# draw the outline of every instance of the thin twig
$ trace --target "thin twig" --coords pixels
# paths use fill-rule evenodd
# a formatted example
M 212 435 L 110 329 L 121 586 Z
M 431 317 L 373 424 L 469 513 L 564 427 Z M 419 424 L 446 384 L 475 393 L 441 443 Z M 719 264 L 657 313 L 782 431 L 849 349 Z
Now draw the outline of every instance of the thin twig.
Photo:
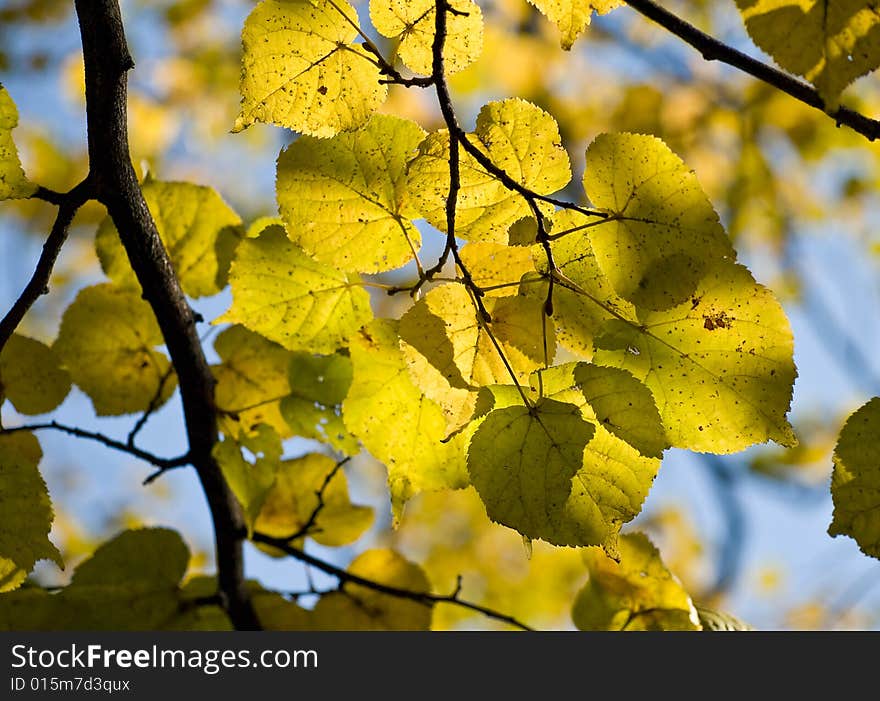
M 94 196 L 90 179 L 86 178 L 67 193 L 62 194 L 40 187 L 32 197 L 59 205 L 59 209 L 51 230 L 45 242 L 38 262 L 31 278 L 14 304 L 0 322 L 0 352 L 18 327 L 27 312 L 40 297 L 48 292 L 48 285 L 55 263 L 68 234 L 69 228 L 79 208 Z
M 880 122 L 846 107 L 841 107 L 832 112 L 826 111 L 825 105 L 817 90 L 805 83 L 773 67 L 755 59 L 721 42 L 690 24 L 651 0 L 626 0 L 627 4 L 636 11 L 658 24 L 700 52 L 706 61 L 716 60 L 736 68 L 784 92 L 805 104 L 819 110 L 833 118 L 838 126 L 845 125 L 872 141 L 880 137 Z
M 307 519 L 297 531 L 291 535 L 282 539 L 288 542 L 293 542 L 316 532 L 315 527 L 318 517 L 326 505 L 324 498 L 327 489 L 330 483 L 336 476 L 343 466 L 351 460 L 349 455 L 336 463 L 334 467 L 325 477 L 320 487 L 315 493 L 317 500 L 316 506 L 315 506 Z
M 80 438 L 91 440 L 102 444 L 108 447 L 133 456 L 157 467 L 162 471 L 186 465 L 191 461 L 189 455 L 184 455 L 174 458 L 162 458 L 151 453 L 126 444 L 102 434 L 63 424 L 55 421 L 45 423 L 27 424 L 14 427 L 0 429 L 0 435 L 25 431 L 56 430 Z
M 138 434 L 146 424 L 151 416 L 160 405 L 165 386 L 167 382 L 173 374 L 173 366 L 170 365 L 160 379 L 158 387 L 147 408 L 139 418 L 129 433 L 126 442 L 129 447 L 134 447 L 134 441 Z
M 441 595 L 400 588 L 367 579 L 342 569 L 305 552 L 282 539 L 273 538 L 256 531 L 252 537 L 252 541 L 278 548 L 291 557 L 307 564 L 337 579 L 341 585 L 348 584 L 358 585 L 383 594 L 416 602 L 428 607 L 438 604 L 452 604 L 479 613 L 487 617 L 527 631 L 534 629 L 513 617 L 460 598 L 460 581 L 452 593 L 448 595 Z

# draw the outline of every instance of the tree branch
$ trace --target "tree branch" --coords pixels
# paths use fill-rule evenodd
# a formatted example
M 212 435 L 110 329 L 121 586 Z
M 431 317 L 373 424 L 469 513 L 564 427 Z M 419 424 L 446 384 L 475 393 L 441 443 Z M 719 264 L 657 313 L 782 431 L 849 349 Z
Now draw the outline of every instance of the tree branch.
M 281 550 L 291 557 L 314 567 L 335 578 L 342 584 L 348 583 L 360 586 L 391 596 L 416 602 L 428 607 L 441 603 L 455 605 L 481 614 L 487 617 L 527 631 L 533 630 L 531 627 L 510 616 L 460 598 L 460 580 L 454 592 L 448 595 L 440 595 L 399 588 L 364 578 L 342 569 L 313 556 L 281 539 L 274 538 L 255 531 L 252 537 L 253 542 L 266 544 Z
M 835 120 L 838 126 L 845 125 L 872 141 L 880 137 L 880 122 L 843 106 L 832 112 L 826 111 L 824 102 L 817 91 L 807 84 L 775 68 L 753 58 L 721 42 L 698 29 L 662 7 L 652 0 L 624 0 L 631 8 L 658 24 L 700 52 L 706 61 L 716 60 L 736 68 L 784 92 L 805 104 L 826 113 Z
M 59 193 L 39 187 L 32 197 L 59 205 L 59 210 L 50 232 L 43 246 L 41 255 L 30 280 L 15 303 L 0 322 L 0 353 L 19 325 L 27 312 L 42 295 L 48 292 L 48 285 L 55 263 L 68 234 L 69 228 L 75 215 L 81 206 L 93 197 L 91 182 L 87 178 L 67 193 Z
M 244 581 L 242 543 L 245 531 L 241 508 L 225 482 L 211 452 L 218 437 L 213 378 L 196 333 L 194 315 L 182 292 L 143 196 L 130 159 L 126 114 L 127 72 L 134 64 L 128 50 L 118 0 L 75 0 L 84 54 L 90 175 L 97 199 L 107 207 L 147 301 L 152 307 L 179 379 L 191 461 L 196 469 L 210 508 L 215 534 L 219 588 L 227 611 L 234 626 L 239 629 L 259 629 L 259 621 L 253 610 Z
M 189 464 L 189 455 L 185 455 L 175 458 L 166 459 L 155 455 L 111 438 L 101 433 L 93 432 L 59 423 L 55 421 L 45 423 L 27 424 L 9 428 L 0 428 L 0 435 L 25 431 L 56 430 L 73 436 L 98 442 L 108 447 L 131 455 L 157 467 L 162 471 Z

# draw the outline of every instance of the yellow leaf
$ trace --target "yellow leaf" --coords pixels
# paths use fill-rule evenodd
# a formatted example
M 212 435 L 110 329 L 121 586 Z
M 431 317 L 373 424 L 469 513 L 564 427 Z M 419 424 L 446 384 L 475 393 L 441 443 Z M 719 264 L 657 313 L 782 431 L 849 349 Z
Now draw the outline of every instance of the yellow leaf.
M 370 0 L 370 18 L 377 31 L 385 37 L 401 39 L 396 52 L 406 66 L 416 73 L 431 75 L 433 55 L 432 50 L 435 34 L 435 3 L 431 0 Z M 469 0 L 454 0 L 448 4 L 456 11 L 447 13 L 447 30 L 443 49 L 444 69 L 449 74 L 460 71 L 478 58 L 482 50 L 483 28 L 482 13 L 480 7 Z
M 415 601 L 382 593 L 357 584 L 345 584 L 343 591 L 324 594 L 314 607 L 313 616 L 317 628 L 323 630 L 429 630 L 431 622 L 432 607 Z M 430 583 L 422 569 L 391 550 L 368 550 L 356 558 L 346 570 L 351 574 L 389 586 L 413 592 L 429 593 Z
M 578 595 L 573 606 L 572 617 L 575 624 L 580 630 L 654 630 L 699 631 L 701 627 L 697 611 L 689 596 L 675 576 L 666 568 L 657 550 L 646 536 L 639 532 L 620 536 L 620 560 L 616 562 L 603 553 L 594 549 L 584 550 L 584 559 L 590 574 L 590 579 Z
M 43 343 L 18 334 L 12 334 L 0 354 L 0 403 L 4 397 L 10 400 L 19 413 L 32 415 L 46 413 L 53 410 L 65 399 L 71 388 L 70 374 L 60 366 L 58 356 Z
M 0 502 L 3 506 L 3 518 L 0 522 L 0 593 L 17 588 L 39 559 L 50 559 L 63 568 L 63 563 L 60 553 L 48 538 L 54 515 L 47 489 L 38 468 L 42 453 L 38 440 L 33 434 L 24 431 L 0 436 Z
M 261 423 L 270 425 L 282 439 L 291 437 L 293 432 L 281 413 L 281 400 L 289 394 L 291 389 L 288 377 L 288 368 L 293 354 L 280 346 L 241 326 L 232 326 L 219 334 L 215 339 L 214 348 L 222 362 L 212 367 L 212 373 L 216 379 L 215 394 L 216 405 L 221 414 L 229 415 L 249 431 Z
M 727 261 L 712 266 L 689 300 L 664 312 L 639 311 L 626 321 L 609 319 L 596 341 L 595 363 L 626 369 L 651 389 L 672 446 L 705 452 L 730 453 L 770 439 L 784 446 L 797 443 L 787 418 L 796 371 L 793 360 L 793 342 L 789 325 L 781 306 L 768 289 L 756 283 L 746 268 Z
M 263 232 L 259 238 L 243 240 L 240 245 L 230 273 L 233 301 L 231 308 L 213 323 L 231 322 L 238 323 L 291 350 L 304 350 L 317 353 L 329 353 L 345 345 L 351 335 L 372 317 L 369 296 L 359 285 L 359 279 L 310 258 L 273 227 Z
M 22 168 L 18 155 L 17 149 L 12 137 L 12 132 L 18 125 L 18 113 L 15 105 L 7 90 L 0 83 L 0 200 L 26 198 L 30 196 L 36 190 L 36 186 L 28 181 Z
M 497 167 L 504 171 L 515 181 L 538 194 L 549 195 L 565 186 L 571 178 L 569 159 L 562 145 L 558 127 L 553 117 L 531 103 L 517 98 L 489 103 L 482 108 L 477 118 L 475 133 L 466 137 Z M 510 226 L 533 211 L 523 197 L 504 186 L 501 181 L 491 175 L 469 154 L 460 149 L 460 187 L 456 208 L 456 235 L 469 240 L 506 243 Z M 414 205 L 432 225 L 446 232 L 446 203 L 450 182 L 448 159 L 449 153 L 449 133 L 443 130 L 429 135 L 419 147 L 419 154 L 410 165 L 409 190 Z
M 593 11 L 599 14 L 606 14 L 621 4 L 623 0 L 594 0 L 587 2 L 582 2 L 578 0 L 528 0 L 551 21 L 557 25 L 561 36 L 561 45 L 564 50 L 570 50 L 574 42 L 585 30 L 590 23 Z
M 680 303 L 690 295 L 708 267 L 718 260 L 735 258 L 735 253 L 714 209 L 698 183 L 695 175 L 660 139 L 644 135 L 623 133 L 599 135 L 589 147 L 583 181 L 584 188 L 593 205 L 613 215 L 605 222 L 587 230 L 597 264 L 619 295 L 639 305 L 652 309 L 664 309 Z
M 317 453 L 310 453 L 299 458 L 282 462 L 273 485 L 266 496 L 254 526 L 256 531 L 277 538 L 287 538 L 298 533 L 311 522 L 311 526 L 306 534 L 319 544 L 331 547 L 340 547 L 356 541 L 372 524 L 374 517 L 373 508 L 351 504 L 346 476 L 331 457 Z
M 523 275 L 536 272 L 530 251 L 522 247 L 514 247 L 496 243 L 471 242 L 460 249 L 460 257 L 477 287 L 484 291 L 486 297 L 500 297 L 517 295 L 518 284 Z
M 240 218 L 222 199 L 214 189 L 185 182 L 163 182 L 149 178 L 142 184 L 142 192 L 184 292 L 191 297 L 214 295 L 226 286 L 230 262 L 242 234 Z M 108 216 L 99 227 L 94 243 L 104 272 L 118 285 L 139 290 L 140 286 L 135 277 L 112 220 Z
M 405 166 L 424 137 L 424 132 L 416 123 L 385 115 L 374 115 L 366 125 L 354 132 L 339 134 L 328 140 L 303 136 L 282 152 L 278 160 L 276 189 L 280 211 L 291 240 L 316 259 L 345 271 L 372 273 L 390 270 L 402 266 L 413 258 L 421 243 L 420 235 L 408 219 L 416 214 L 407 202 Z
M 158 395 L 160 406 L 173 394 L 176 382 L 167 357 L 155 348 L 165 342 L 149 304 L 137 292 L 118 288 L 111 284 L 102 284 L 82 289 L 64 313 L 58 337 L 53 347 L 70 373 L 72 379 L 90 398 L 98 415 L 114 415 L 144 411 Z
M 865 554 L 880 559 L 880 494 L 877 477 L 880 465 L 880 398 L 875 397 L 861 407 L 848 418 L 842 430 L 833 456 L 834 468 L 831 485 L 831 492 L 834 504 L 833 518 L 828 531 L 831 536 L 844 535 L 852 537 Z
M 750 36 L 760 48 L 769 53 L 781 67 L 793 73 L 803 76 L 814 84 L 825 103 L 826 110 L 833 111 L 838 107 L 840 94 L 850 83 L 880 67 L 880 10 L 872 0 L 736 0 Z
M 425 396 L 413 383 L 400 349 L 396 324 L 389 320 L 377 320 L 364 328 L 352 339 L 350 350 L 353 369 L 353 381 L 343 405 L 343 416 L 346 426 L 356 435 L 371 454 L 386 465 L 393 509 L 396 519 L 401 515 L 404 502 L 421 491 L 464 487 L 467 483 L 461 439 L 440 443 L 446 435 L 446 420 L 439 406 Z
M 386 98 L 387 89 L 375 60 L 361 45 L 353 43 L 359 32 L 356 11 L 344 0 L 263 0 L 251 13 L 245 22 L 242 34 L 243 64 L 241 83 L 242 106 L 233 131 L 241 131 L 256 122 L 272 123 L 314 136 L 325 137 L 361 126 Z

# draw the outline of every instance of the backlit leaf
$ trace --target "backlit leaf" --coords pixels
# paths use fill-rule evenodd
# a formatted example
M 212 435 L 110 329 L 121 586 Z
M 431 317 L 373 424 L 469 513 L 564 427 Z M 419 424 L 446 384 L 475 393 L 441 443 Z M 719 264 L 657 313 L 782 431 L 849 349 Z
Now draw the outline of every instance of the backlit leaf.
M 393 509 L 398 519 L 406 501 L 420 491 L 464 487 L 467 483 L 461 441 L 440 442 L 446 435 L 446 421 L 440 407 L 425 396 L 413 383 L 400 349 L 396 323 L 389 320 L 377 320 L 361 330 L 352 340 L 350 350 L 353 369 L 353 381 L 343 405 L 343 416 L 346 424 L 371 454 L 386 465 Z
M 0 200 L 23 198 L 30 196 L 36 188 L 25 176 L 19 158 L 17 149 L 12 137 L 12 132 L 18 125 L 18 113 L 15 105 L 7 90 L 0 83 Z
M 606 14 L 621 4 L 623 0 L 594 0 L 581 2 L 577 0 L 528 0 L 536 7 L 551 21 L 557 25 L 561 36 L 561 45 L 564 50 L 570 50 L 574 42 L 585 30 L 590 23 L 593 11 L 599 14 Z
M 833 456 L 834 468 L 831 485 L 831 492 L 834 504 L 834 513 L 829 529 L 829 535 L 847 535 L 854 539 L 865 554 L 880 559 L 880 491 L 878 479 L 880 472 L 880 398 L 875 397 L 861 407 L 849 417 L 841 431 Z
M 0 403 L 4 397 L 10 401 L 19 413 L 32 415 L 46 413 L 53 410 L 65 399 L 71 388 L 70 374 L 59 363 L 59 359 L 52 349 L 40 342 L 18 334 L 12 334 L 0 354 Z
M 693 631 L 701 629 L 697 612 L 691 599 L 678 580 L 665 566 L 658 551 L 646 536 L 640 533 L 621 535 L 619 563 L 597 549 L 584 550 L 584 558 L 591 577 L 575 600 L 572 615 L 575 625 L 582 630 L 668 630 Z
M 373 522 L 373 508 L 357 505 L 350 501 L 345 473 L 336 467 L 336 461 L 329 456 L 317 453 L 310 453 L 299 458 L 282 462 L 273 485 L 266 496 L 255 524 L 255 530 L 272 537 L 285 538 L 300 533 L 317 513 L 306 534 L 321 545 L 336 547 L 347 545 L 358 539 Z
M 261 423 L 270 425 L 281 438 L 287 438 L 294 434 L 281 413 L 281 400 L 289 394 L 291 389 L 288 377 L 288 368 L 293 354 L 282 347 L 243 327 L 235 325 L 221 332 L 214 341 L 214 348 L 222 362 L 211 367 L 216 380 L 215 393 L 216 404 L 221 413 L 229 416 L 249 431 Z
M 435 34 L 435 3 L 431 0 L 370 0 L 370 19 L 379 33 L 388 38 L 400 38 L 397 54 L 405 65 L 417 74 L 432 75 L 432 50 Z M 447 30 L 443 48 L 444 70 L 449 74 L 459 71 L 477 59 L 482 51 L 483 28 L 482 12 L 479 6 L 469 0 L 454 0 L 448 4 L 456 11 L 447 13 Z
M 119 288 L 111 284 L 102 284 L 82 289 L 64 313 L 58 337 L 52 348 L 62 360 L 75 384 L 89 396 L 98 415 L 113 415 L 145 411 L 158 394 L 160 406 L 170 397 L 176 385 L 176 378 L 169 374 L 170 363 L 164 353 L 155 349 L 165 342 L 151 308 L 138 292 Z
M 324 356 L 299 352 L 292 354 L 288 369 L 290 394 L 281 401 L 281 412 L 286 422 L 297 435 L 320 441 L 347 455 L 358 453 L 358 443 L 346 427 L 341 415 L 341 407 L 352 381 L 352 365 L 349 357 L 340 353 Z
M 772 440 L 782 445 L 793 445 L 797 441 L 786 418 L 796 372 L 793 360 L 793 344 L 790 328 L 781 306 L 768 289 L 756 283 L 746 268 L 726 261 L 712 267 L 689 300 L 670 310 L 631 312 L 635 317 L 625 322 L 615 318 L 607 321 L 596 343 L 595 363 L 626 369 L 651 389 L 672 446 L 705 452 L 732 453 L 756 443 Z
M 386 98 L 387 86 L 380 83 L 381 75 L 373 57 L 359 44 L 353 43 L 358 35 L 357 13 L 345 0 L 263 0 L 251 13 L 245 22 L 242 34 L 243 66 L 241 81 L 242 106 L 233 131 L 241 131 L 256 122 L 272 123 L 314 136 L 325 137 L 361 126 Z
M 369 296 L 359 285 L 359 279 L 310 258 L 278 231 L 270 228 L 257 239 L 246 239 L 240 244 L 230 275 L 233 299 L 232 307 L 213 323 L 231 322 L 238 323 L 291 350 L 304 350 L 317 353 L 329 353 L 346 344 L 349 337 L 372 317 Z
M 486 297 L 499 297 L 516 295 L 518 290 L 518 281 L 527 273 L 535 273 L 535 266 L 529 249 L 494 243 L 472 242 L 461 248 L 460 255 L 463 263 L 477 286 L 484 291 Z
M 226 286 L 229 267 L 235 248 L 242 236 L 241 219 L 223 200 L 214 189 L 185 182 L 164 182 L 148 178 L 142 185 L 142 191 L 160 236 L 185 293 L 193 298 L 216 294 Z M 112 220 L 108 217 L 102 223 L 97 232 L 95 245 L 103 270 L 117 285 L 140 289 Z
M 695 174 L 659 139 L 645 135 L 622 133 L 598 135 L 587 151 L 583 188 L 594 205 L 612 215 L 609 221 L 589 229 L 589 237 L 598 267 L 610 281 L 619 295 L 639 305 L 652 309 L 665 309 L 681 302 L 691 294 L 711 263 L 726 258 L 735 259 L 735 253 L 714 209 L 698 183 Z
M 571 178 L 569 159 L 562 145 L 558 127 L 553 117 L 531 103 L 517 98 L 487 103 L 478 114 L 475 132 L 466 137 L 499 168 L 520 184 L 539 194 L 549 195 L 565 186 Z M 510 226 L 533 212 L 523 197 L 504 186 L 501 181 L 489 173 L 471 156 L 460 149 L 460 187 L 456 209 L 456 235 L 471 240 L 507 243 Z M 449 134 L 444 130 L 429 135 L 419 147 L 419 154 L 410 165 L 409 189 L 414 205 L 433 226 L 446 231 L 445 207 L 450 183 L 448 159 L 449 151 Z
M 803 76 L 814 84 L 830 112 L 838 107 L 840 94 L 850 83 L 880 67 L 880 8 L 870 0 L 736 0 L 750 36 L 760 48 L 769 53 L 780 66 L 793 73 Z
M 3 518 L 0 522 L 0 593 L 17 588 L 39 559 L 50 559 L 63 567 L 60 553 L 48 538 L 54 516 L 46 486 L 38 469 L 42 453 L 37 439 L 32 433 L 18 432 L 0 436 L 0 502 L 3 512 Z
M 373 273 L 400 267 L 413 258 L 421 243 L 420 235 L 408 218 L 417 215 L 409 205 L 406 191 L 405 166 L 424 137 L 424 132 L 416 123 L 386 115 L 374 115 L 366 125 L 354 132 L 339 134 L 327 140 L 304 136 L 282 151 L 278 161 L 276 187 L 279 207 L 291 240 L 316 259 L 345 271 Z
M 433 608 L 418 602 L 378 592 L 356 584 L 346 584 L 342 591 L 325 594 L 315 605 L 313 615 L 318 627 L 323 630 L 429 630 Z M 430 591 L 430 583 L 422 569 L 392 550 L 368 550 L 356 558 L 347 569 L 349 573 L 406 591 L 426 593 Z

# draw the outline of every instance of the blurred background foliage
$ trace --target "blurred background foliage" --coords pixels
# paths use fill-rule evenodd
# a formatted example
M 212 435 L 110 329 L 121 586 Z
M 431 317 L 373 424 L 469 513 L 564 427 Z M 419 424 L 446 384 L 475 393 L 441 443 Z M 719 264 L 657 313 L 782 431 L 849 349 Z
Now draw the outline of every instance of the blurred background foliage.
M 600 132 L 631 131 L 659 135 L 694 169 L 732 237 L 741 258 L 782 301 L 793 324 L 799 372 L 792 415 L 802 445 L 790 451 L 767 445 L 725 458 L 670 451 L 642 515 L 627 529 L 648 531 L 668 565 L 698 602 L 728 610 L 759 628 L 876 628 L 880 623 L 880 564 L 861 555 L 852 540 L 829 538 L 831 450 L 845 415 L 880 390 L 878 289 L 880 148 L 826 116 L 726 66 L 705 62 L 696 52 L 625 7 L 597 19 L 569 53 L 560 50 L 558 31 L 524 0 L 481 0 L 487 27 L 482 58 L 450 80 L 465 127 L 487 100 L 518 95 L 554 114 L 576 170 L 567 198 L 576 199 L 585 146 Z M 274 165 L 279 149 L 296 135 L 261 125 L 235 135 L 229 133 L 237 112 L 241 22 L 255 3 L 249 0 L 126 0 L 121 3 L 136 68 L 131 74 L 129 105 L 132 159 L 139 173 L 214 186 L 247 222 L 274 213 Z M 437 591 L 452 591 L 460 574 L 463 595 L 541 627 L 571 628 L 571 601 L 587 576 L 580 553 L 535 543 L 530 555 L 516 532 L 490 524 L 474 491 L 421 495 L 409 505 L 399 530 L 392 531 L 383 468 L 361 456 L 347 467 L 354 500 L 374 504 L 381 519 L 356 546 L 323 553 L 341 564 L 372 544 L 391 545 L 424 566 Z M 22 114 L 16 137 L 28 177 L 40 185 L 64 192 L 79 181 L 87 168 L 82 63 L 72 3 L 49 0 L 0 0 L 0 75 Z M 69 563 L 76 563 L 117 530 L 139 524 L 164 524 L 180 529 L 196 552 L 191 572 L 211 570 L 211 532 L 202 498 L 193 477 L 176 473 L 143 488 L 144 469 L 116 454 L 44 436 L 45 473 L 57 514 L 53 537 Z M 102 277 L 92 241 L 104 211 L 93 202 L 80 211 L 47 295 L 27 318 L 23 332 L 43 340 L 53 339 L 60 313 L 79 288 Z M 7 308 L 26 281 L 55 211 L 42 201 L 8 202 L 0 213 L 0 302 Z M 714 36 L 757 57 L 732 1 L 673 0 L 663 4 Z M 315 583 L 300 563 L 272 561 L 251 547 L 248 553 L 249 572 L 269 586 L 295 592 Z M 442 124 L 432 94 L 395 85 L 383 110 L 414 119 L 430 130 Z M 179 410 L 172 401 L 143 434 L 161 454 L 171 454 L 183 444 Z M 873 117 L 880 116 L 880 80 L 875 75 L 858 81 L 844 96 L 845 104 Z M 489 626 L 463 609 L 441 606 L 434 614 L 435 628 Z M 89 403 L 74 392 L 62 409 L 69 421 L 86 427 L 94 421 Z M 36 575 L 43 584 L 63 584 L 67 574 L 43 562 Z M 227 305 L 222 296 L 198 303 L 209 320 Z M 381 316 L 406 300 L 376 297 Z M 388 56 L 395 50 L 386 38 L 371 35 Z M 363 23 L 369 22 L 365 2 L 354 2 Z M 291 453 L 304 451 L 301 441 L 287 445 Z M 126 419 L 112 419 L 120 432 L 127 430 Z

